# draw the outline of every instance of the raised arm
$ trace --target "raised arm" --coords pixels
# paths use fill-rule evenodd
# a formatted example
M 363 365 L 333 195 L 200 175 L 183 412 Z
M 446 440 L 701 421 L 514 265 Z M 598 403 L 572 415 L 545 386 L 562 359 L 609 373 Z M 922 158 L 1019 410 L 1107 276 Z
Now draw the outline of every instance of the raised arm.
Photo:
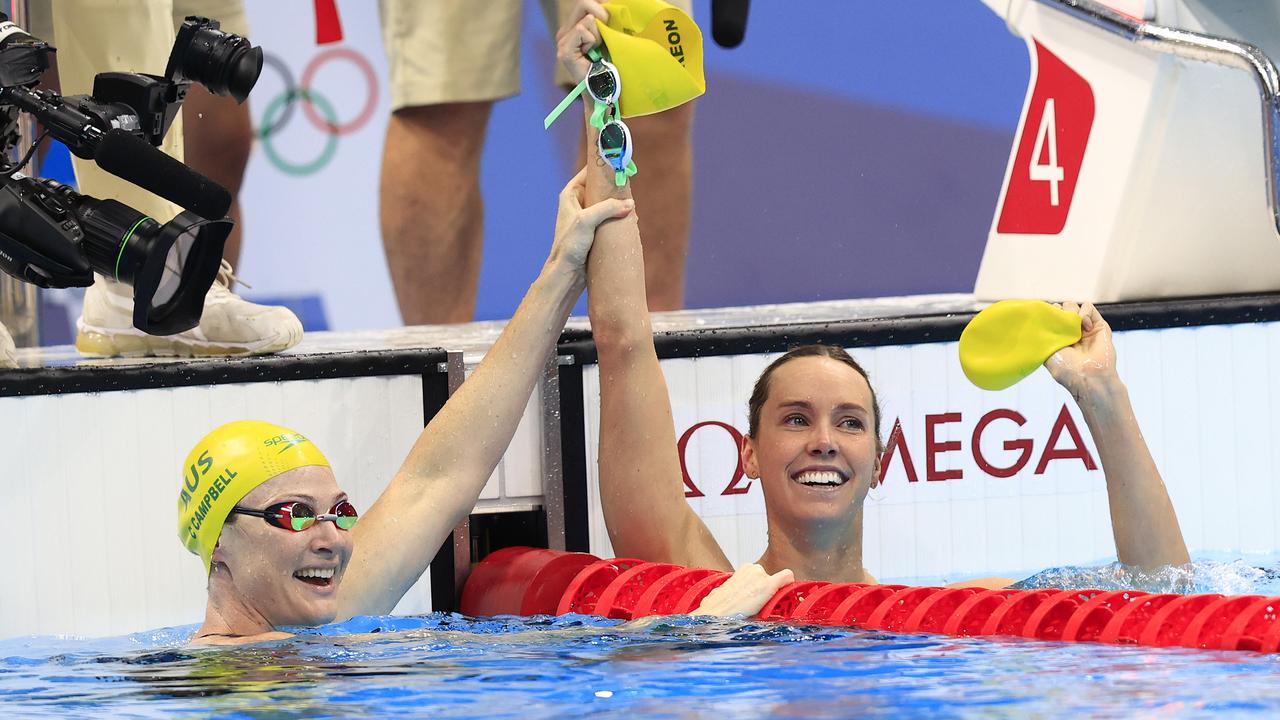
M 548 260 L 503 331 L 482 362 L 422 432 L 394 478 L 354 529 L 355 551 L 341 586 L 340 617 L 389 612 L 425 569 L 450 531 L 469 513 L 483 487 L 507 447 L 573 304 L 585 286 L 585 263 L 597 227 L 606 220 L 631 213 L 632 203 L 617 198 L 582 208 L 585 174 L 581 171 L 560 194 L 555 237 Z
M 1099 453 L 1106 482 L 1115 543 L 1120 562 L 1147 568 L 1188 563 L 1189 557 L 1175 511 L 1159 472 L 1142 435 L 1125 386 L 1118 376 L 1111 328 L 1091 304 L 1064 303 L 1063 308 L 1082 317 L 1082 337 L 1079 342 L 1054 354 L 1045 363 L 1053 377 L 1070 392 L 1080 408 Z
M 601 409 L 600 413 L 599 480 L 603 512 L 615 554 L 686 565 L 733 569 L 703 521 L 691 509 L 684 496 L 667 387 L 656 356 L 646 300 L 644 263 L 636 214 L 600 227 L 587 265 L 588 306 L 600 373 Z M 558 35 L 558 55 L 574 77 L 584 77 L 590 64 L 584 53 L 601 42 L 593 18 L 607 16 L 598 3 L 583 0 Z M 630 198 L 629 186 L 615 187 L 613 169 L 599 157 L 596 147 L 596 130 L 586 121 L 587 203 L 610 197 Z M 591 99 L 584 100 L 584 120 L 590 116 Z M 637 156 L 642 165 L 644 148 L 637 148 Z

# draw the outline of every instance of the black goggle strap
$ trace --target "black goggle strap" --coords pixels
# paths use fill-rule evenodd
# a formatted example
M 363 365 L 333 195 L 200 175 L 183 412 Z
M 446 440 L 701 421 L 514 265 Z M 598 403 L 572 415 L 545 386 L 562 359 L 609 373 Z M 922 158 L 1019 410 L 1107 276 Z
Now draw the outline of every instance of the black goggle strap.
M 575 100 L 587 90 L 587 85 L 590 69 L 587 75 L 576 85 L 544 119 L 544 129 L 548 129 L 571 104 Z M 603 58 L 598 48 L 592 48 L 587 52 L 587 56 L 593 63 L 597 63 Z

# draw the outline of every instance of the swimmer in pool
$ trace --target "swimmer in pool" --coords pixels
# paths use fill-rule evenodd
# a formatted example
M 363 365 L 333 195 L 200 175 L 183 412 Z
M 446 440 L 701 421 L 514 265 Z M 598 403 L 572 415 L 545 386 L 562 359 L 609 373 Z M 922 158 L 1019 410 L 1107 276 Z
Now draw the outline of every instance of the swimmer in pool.
M 749 404 L 750 427 L 740 454 L 746 475 L 760 480 L 766 507 L 769 544 L 757 562 L 768 574 L 790 569 L 798 580 L 876 582 L 862 561 L 864 504 L 869 490 L 876 486 L 882 449 L 878 403 L 865 372 L 840 347 L 804 346 L 779 357 L 759 378 Z M 731 566 L 721 546 L 685 500 L 668 391 L 656 354 L 645 300 L 644 267 L 635 213 L 600 227 L 587 268 L 590 319 L 599 363 L 600 395 L 599 483 L 604 515 L 614 552 L 620 556 L 726 570 Z M 1096 443 L 1105 476 L 1116 547 L 1121 563 L 1151 568 L 1190 561 L 1174 509 L 1137 423 L 1125 386 L 1118 376 L 1110 328 L 1092 305 L 1063 304 L 1063 308 L 1082 317 L 1082 338 L 1052 355 L 1045 363 L 1053 378 L 1072 394 Z M 583 0 L 558 36 L 558 56 L 574 77 L 584 77 L 590 65 L 585 53 L 601 42 L 594 20 L 604 9 L 590 0 Z M 586 202 L 630 197 L 628 187 L 615 187 L 612 169 L 594 159 L 595 130 L 587 123 Z M 986 578 L 961 584 L 1000 587 L 1013 582 L 1003 578 Z
M 359 615 L 388 614 L 421 575 L 448 534 L 470 511 L 512 437 L 536 381 L 585 282 L 584 267 L 597 227 L 631 212 L 631 201 L 613 198 L 582 206 L 585 172 L 581 172 L 561 191 L 555 234 L 549 258 L 508 325 L 480 365 L 425 428 L 385 490 L 363 515 L 350 503 L 323 454 L 305 436 L 290 429 L 259 421 L 237 421 L 214 429 L 187 456 L 179 499 L 179 537 L 189 550 L 200 556 L 208 573 L 206 619 L 191 640 L 204 644 L 240 644 L 289 637 L 280 626 L 322 624 Z M 700 614 L 753 614 L 791 575 L 767 574 L 749 566 L 704 601 Z
M 245 643 L 288 636 L 276 630 L 283 625 L 314 625 L 359 615 L 388 613 L 422 573 L 448 534 L 470 511 L 507 446 L 570 311 L 585 285 L 584 265 L 598 225 L 631 212 L 631 201 L 613 198 L 582 206 L 585 174 L 579 173 L 560 193 L 555 232 L 548 259 L 514 315 L 481 364 L 426 427 L 381 496 L 357 518 L 323 455 L 302 434 L 261 423 L 234 423 L 212 432 L 197 445 L 188 459 L 179 505 L 179 534 L 187 548 L 201 557 L 209 574 L 206 618 L 192 640 L 213 644 Z

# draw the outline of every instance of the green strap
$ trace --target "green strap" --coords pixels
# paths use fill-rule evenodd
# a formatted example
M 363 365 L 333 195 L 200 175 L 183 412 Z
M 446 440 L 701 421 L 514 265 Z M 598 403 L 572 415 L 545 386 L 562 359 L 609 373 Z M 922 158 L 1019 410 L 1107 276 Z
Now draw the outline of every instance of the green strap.
M 585 76 L 560 102 L 544 119 L 544 130 L 549 128 L 555 121 L 586 89 L 587 80 Z M 587 57 L 593 62 L 600 60 L 602 56 L 597 47 L 587 51 Z M 596 117 L 593 111 L 592 122 L 595 125 Z M 603 124 L 594 127 L 601 128 Z
M 587 81 L 585 76 L 582 81 L 569 92 L 565 97 L 544 119 L 544 130 L 548 128 L 585 90 Z
M 639 171 L 634 161 L 630 161 L 624 171 L 615 171 L 615 184 L 617 187 L 621 187 L 625 185 L 627 178 L 635 175 Z
M 602 129 L 608 120 L 609 111 L 613 106 L 608 104 L 596 103 L 594 108 L 590 117 L 590 125 L 598 130 Z

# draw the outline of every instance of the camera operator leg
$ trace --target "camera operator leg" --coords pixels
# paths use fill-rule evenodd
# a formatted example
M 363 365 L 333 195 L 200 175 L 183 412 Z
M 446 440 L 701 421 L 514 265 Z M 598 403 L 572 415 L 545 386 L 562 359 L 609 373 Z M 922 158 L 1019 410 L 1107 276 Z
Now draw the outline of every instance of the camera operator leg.
M 493 103 L 453 103 L 397 108 L 388 123 L 381 168 L 380 215 L 384 247 L 403 322 L 408 325 L 470 322 L 475 312 L 483 239 L 483 204 L 479 182 L 479 165 L 487 119 Z
M 388 125 L 381 174 L 380 217 L 385 250 L 403 321 L 407 324 L 466 322 L 474 316 L 483 242 L 483 205 L 479 184 L 479 163 L 492 102 L 519 92 L 520 0 L 492 0 L 482 3 L 381 0 L 379 6 L 385 47 L 389 61 L 393 115 Z
M 83 314 L 78 324 L 77 347 L 84 353 L 98 355 L 184 355 L 261 354 L 277 352 L 296 345 L 302 335 L 301 323 L 288 308 L 264 306 L 247 302 L 229 290 L 234 278 L 231 266 L 224 260 L 221 273 L 206 297 L 203 317 L 198 328 L 171 336 L 149 336 L 132 327 L 132 288 L 100 277 L 86 292 Z M 107 71 L 162 72 L 176 36 L 172 0 L 149 0 L 145 2 L 110 2 L 102 0 L 59 0 L 53 4 L 54 42 L 58 46 L 60 80 L 63 94 L 90 93 L 94 74 Z M 163 223 L 178 214 L 179 208 L 99 169 L 95 164 L 77 158 L 73 160 L 80 192 L 102 198 L 113 198 L 131 206 Z M 173 157 L 183 159 L 182 117 L 176 118 L 161 148 Z M 245 31 L 232 25 L 229 32 Z
M 222 256 L 234 266 L 239 264 L 243 224 L 238 197 L 251 151 L 253 135 L 248 103 L 238 104 L 233 98 L 216 96 L 199 86 L 193 85 L 189 90 L 182 110 L 185 140 L 184 145 L 185 161 L 188 166 L 226 188 L 234 199 L 228 215 L 236 224 L 226 241 Z
M 249 100 L 239 104 L 233 98 L 214 95 L 202 86 L 195 84 L 189 88 L 183 105 L 184 143 L 185 162 L 192 168 L 226 188 L 232 194 L 233 202 L 229 215 L 236 224 L 226 241 L 223 256 L 232 266 L 238 266 L 244 227 L 238 197 L 252 149 L 253 133 Z M 186 16 L 195 15 L 219 20 L 222 31 L 249 38 L 249 29 L 242 0 L 174 0 L 173 19 L 177 27 Z

